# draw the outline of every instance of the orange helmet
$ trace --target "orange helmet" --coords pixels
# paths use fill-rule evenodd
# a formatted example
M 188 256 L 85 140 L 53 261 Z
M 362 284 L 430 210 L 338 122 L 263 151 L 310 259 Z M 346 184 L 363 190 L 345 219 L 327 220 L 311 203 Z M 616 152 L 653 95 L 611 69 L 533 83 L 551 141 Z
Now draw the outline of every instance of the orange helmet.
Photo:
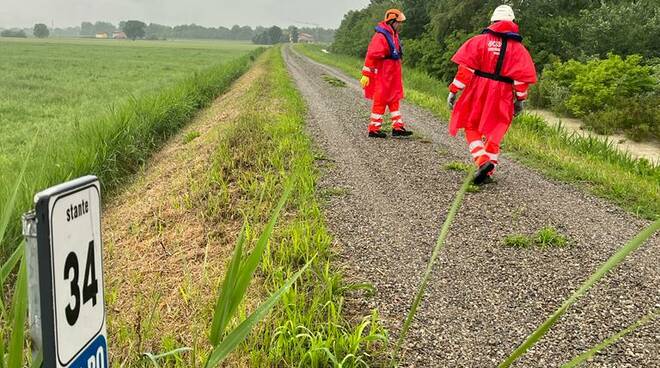
M 407 19 L 406 18 L 403 12 L 397 9 L 390 9 L 386 11 L 384 21 L 387 22 L 391 20 L 395 20 L 398 22 L 403 22 Z

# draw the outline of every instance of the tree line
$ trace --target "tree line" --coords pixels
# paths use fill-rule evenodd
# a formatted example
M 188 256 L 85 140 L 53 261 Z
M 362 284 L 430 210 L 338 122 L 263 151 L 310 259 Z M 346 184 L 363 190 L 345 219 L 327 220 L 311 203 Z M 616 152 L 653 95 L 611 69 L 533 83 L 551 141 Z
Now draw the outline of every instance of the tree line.
M 156 40 L 175 39 L 212 39 L 225 40 L 252 41 L 257 44 L 269 45 L 292 40 L 297 41 L 299 35 L 304 33 L 312 36 L 315 41 L 329 43 L 333 41 L 335 30 L 318 27 L 297 27 L 293 26 L 283 29 L 277 26 L 267 27 L 259 26 L 255 27 L 235 25 L 229 28 L 223 26 L 215 27 L 206 27 L 194 24 L 170 26 L 153 23 L 147 24 L 138 20 L 121 21 L 118 25 L 108 22 L 101 21 L 93 22 L 82 22 L 80 26 L 50 29 L 44 24 L 39 24 L 39 36 L 30 29 L 14 29 L 0 30 L 0 37 L 27 37 L 31 33 L 40 38 L 47 30 L 45 37 L 51 36 L 58 37 L 93 37 L 99 33 L 111 34 L 116 31 L 124 31 L 130 39 L 141 38 Z
M 386 9 L 393 7 L 401 7 L 408 18 L 401 35 L 406 45 L 406 62 L 410 65 L 421 68 L 442 79 L 449 80 L 455 71 L 449 59 L 462 43 L 488 25 L 491 13 L 498 4 L 509 3 L 515 10 L 518 23 L 526 44 L 540 69 L 553 62 L 574 59 L 586 60 L 592 57 L 606 57 L 608 53 L 623 55 L 639 54 L 648 59 L 660 57 L 660 10 L 657 0 L 541 0 L 536 1 L 516 0 L 511 1 L 491 0 L 406 0 L 397 1 L 373 0 L 367 8 L 347 13 L 337 31 L 332 49 L 337 52 L 363 57 L 375 23 L 381 19 Z

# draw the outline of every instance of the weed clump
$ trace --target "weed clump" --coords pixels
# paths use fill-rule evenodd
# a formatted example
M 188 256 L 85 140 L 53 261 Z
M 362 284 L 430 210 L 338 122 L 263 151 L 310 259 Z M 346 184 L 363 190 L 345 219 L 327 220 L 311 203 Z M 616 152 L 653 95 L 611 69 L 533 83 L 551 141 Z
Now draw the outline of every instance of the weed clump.
M 186 144 L 190 143 L 193 140 L 197 138 L 201 135 L 198 131 L 190 131 L 186 133 L 183 138 L 183 143 Z
M 530 237 L 526 235 L 522 234 L 513 234 L 505 237 L 504 239 L 504 243 L 507 247 L 524 248 L 528 248 L 534 245 L 534 243 Z
M 467 172 L 471 169 L 471 165 L 463 162 L 458 161 L 454 161 L 447 164 L 444 167 L 446 170 L 462 172 Z
M 537 232 L 535 239 L 536 244 L 541 247 L 556 247 L 561 248 L 566 246 L 567 242 L 566 237 L 560 234 L 555 228 L 550 226 L 546 226 Z
M 346 85 L 347 84 L 343 81 L 335 77 L 327 75 L 323 75 L 322 77 L 326 82 L 332 86 L 337 87 L 345 87 Z
M 533 235 L 519 234 L 513 234 L 509 235 L 504 238 L 504 245 L 508 247 L 525 249 L 533 247 L 536 247 L 544 249 L 552 247 L 553 248 L 563 248 L 567 246 L 568 242 L 566 237 L 558 232 L 553 226 L 545 226 Z

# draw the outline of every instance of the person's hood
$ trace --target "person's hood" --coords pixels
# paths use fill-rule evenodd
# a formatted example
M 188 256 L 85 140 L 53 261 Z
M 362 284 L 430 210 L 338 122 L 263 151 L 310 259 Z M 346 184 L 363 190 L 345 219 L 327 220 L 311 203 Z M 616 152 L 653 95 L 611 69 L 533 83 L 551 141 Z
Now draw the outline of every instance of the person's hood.
M 494 34 L 511 39 L 522 41 L 522 37 L 519 32 L 519 26 L 512 21 L 499 21 L 492 24 L 487 28 L 482 31 L 482 33 L 490 33 Z

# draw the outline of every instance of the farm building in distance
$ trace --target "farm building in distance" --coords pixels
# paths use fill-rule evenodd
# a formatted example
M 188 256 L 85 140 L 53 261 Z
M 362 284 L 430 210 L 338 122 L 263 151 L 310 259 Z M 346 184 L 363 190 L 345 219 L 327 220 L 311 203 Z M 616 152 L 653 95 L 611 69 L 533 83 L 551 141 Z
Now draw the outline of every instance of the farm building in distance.
M 302 31 L 299 35 L 298 42 L 301 43 L 314 43 L 315 41 L 313 36 L 307 33 L 302 33 Z
M 108 39 L 109 37 L 108 33 L 106 32 L 98 32 L 97 34 L 96 32 L 95 38 L 100 39 Z
M 127 35 L 122 31 L 115 31 L 114 33 L 113 31 L 112 38 L 115 39 L 127 39 Z

